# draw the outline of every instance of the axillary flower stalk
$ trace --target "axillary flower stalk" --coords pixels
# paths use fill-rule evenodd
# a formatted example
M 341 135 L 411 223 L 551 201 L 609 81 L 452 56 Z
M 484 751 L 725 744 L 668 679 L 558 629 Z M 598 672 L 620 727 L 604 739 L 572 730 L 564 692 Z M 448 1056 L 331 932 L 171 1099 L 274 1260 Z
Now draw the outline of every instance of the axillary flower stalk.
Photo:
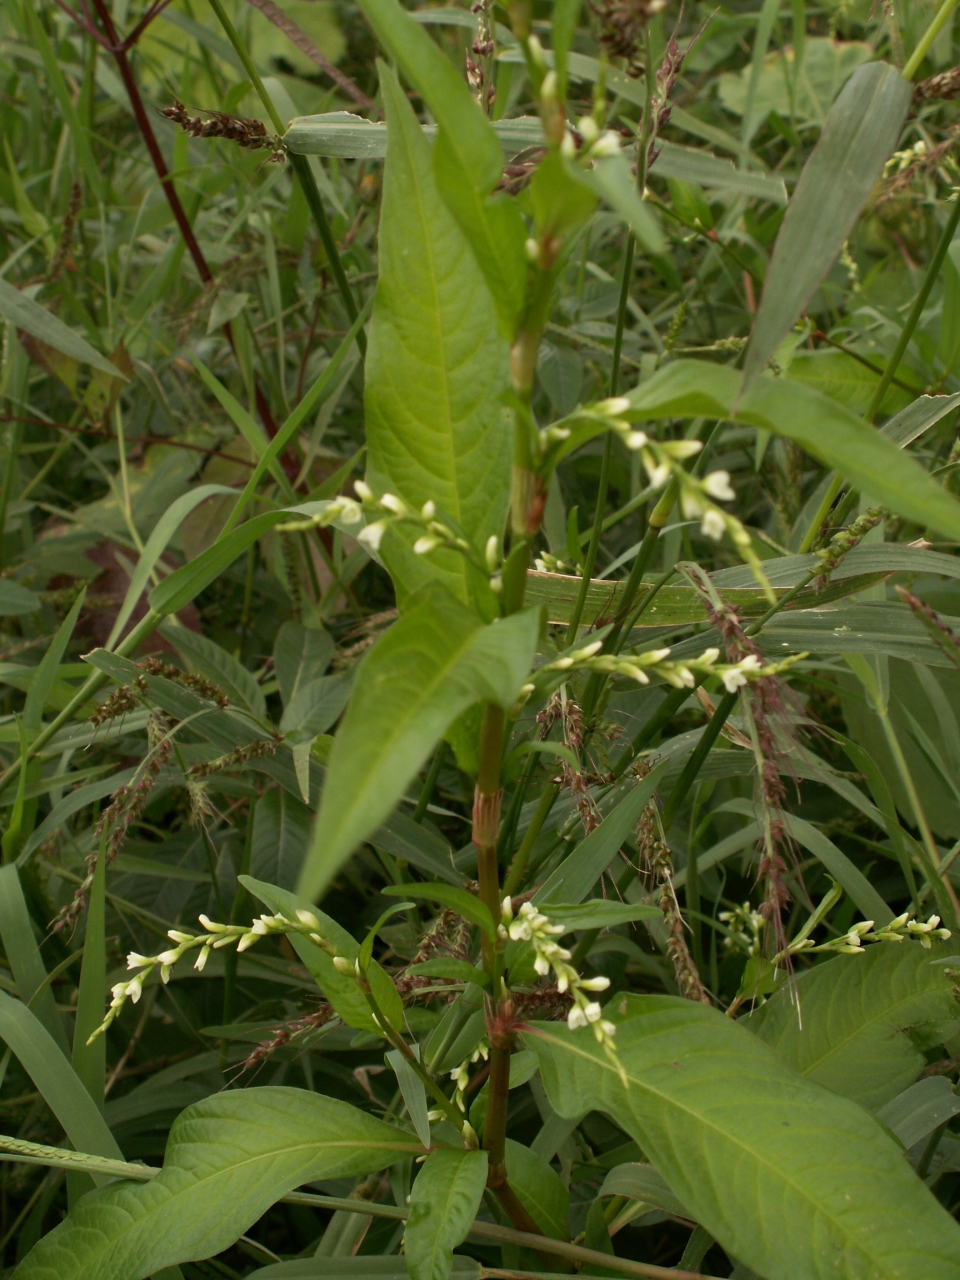
M 88 1045 L 108 1029 L 128 1001 L 135 1004 L 141 997 L 145 981 L 158 969 L 161 981 L 166 984 L 174 967 L 182 957 L 194 951 L 198 952 L 194 964 L 196 970 L 203 971 L 212 951 L 235 945 L 238 953 L 246 951 L 264 937 L 296 933 L 303 934 L 331 956 L 339 972 L 355 974 L 355 962 L 337 954 L 335 948 L 322 936 L 320 922 L 314 914 L 306 910 L 297 910 L 295 921 L 280 915 L 263 914 L 251 924 L 237 925 L 214 922 L 202 913 L 198 918 L 206 933 L 196 935 L 173 929 L 167 930 L 167 937 L 176 945 L 154 956 L 144 956 L 132 951 L 127 955 L 127 969 L 135 972 L 131 979 L 115 984 L 111 989 L 111 1001 L 104 1021 L 88 1039 Z
M 573 953 L 559 945 L 558 939 L 566 931 L 564 926 L 553 923 L 547 915 L 530 902 L 523 902 L 515 915 L 511 898 L 506 896 L 502 901 L 500 930 L 502 938 L 531 943 L 535 952 L 534 969 L 543 978 L 553 972 L 558 990 L 572 998 L 573 1004 L 567 1016 L 567 1025 L 572 1032 L 590 1026 L 597 1041 L 626 1084 L 624 1069 L 617 1056 L 615 1043 L 616 1025 L 603 1016 L 603 1007 L 593 996 L 608 989 L 611 980 L 604 976 L 584 979 L 571 963 Z

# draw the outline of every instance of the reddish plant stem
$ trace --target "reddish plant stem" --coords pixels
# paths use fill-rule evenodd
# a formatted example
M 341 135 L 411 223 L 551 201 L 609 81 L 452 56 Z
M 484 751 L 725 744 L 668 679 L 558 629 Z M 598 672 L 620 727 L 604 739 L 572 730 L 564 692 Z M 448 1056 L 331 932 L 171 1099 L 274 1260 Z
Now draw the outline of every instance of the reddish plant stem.
M 92 0 L 109 43 L 105 47 L 112 52 L 128 95 L 136 122 L 149 152 L 172 213 L 202 282 L 206 285 L 213 282 L 213 276 L 198 243 L 167 167 L 127 57 L 127 43 L 120 42 L 109 10 L 104 0 Z M 259 385 L 255 383 L 255 395 L 257 407 L 269 436 L 275 436 L 277 428 L 268 404 Z M 228 321 L 222 328 L 236 356 L 236 347 L 231 325 Z

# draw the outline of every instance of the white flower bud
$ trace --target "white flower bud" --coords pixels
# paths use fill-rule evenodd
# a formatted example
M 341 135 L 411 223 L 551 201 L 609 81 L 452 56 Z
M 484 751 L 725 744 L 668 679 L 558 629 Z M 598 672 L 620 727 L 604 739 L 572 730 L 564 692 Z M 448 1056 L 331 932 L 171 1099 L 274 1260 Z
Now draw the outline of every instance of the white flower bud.
M 142 975 L 138 974 L 126 984 L 126 996 L 134 1003 L 138 1002 L 142 993 L 142 989 L 143 979 Z
M 374 502 L 374 495 L 368 484 L 360 478 L 354 482 L 354 490 L 357 496 L 363 503 Z
M 176 963 L 182 953 L 178 950 L 167 950 L 159 955 L 156 959 L 164 966 L 171 966 Z
M 574 656 L 575 658 L 582 659 L 590 658 L 601 650 L 603 646 L 603 640 L 597 640 L 579 649 Z
M 528 259 L 533 263 L 538 263 L 540 258 L 541 250 L 540 242 L 537 239 L 530 237 L 525 242 L 525 249 Z
M 391 493 L 385 493 L 380 500 L 381 507 L 397 515 L 403 514 L 406 510 L 405 505 L 397 496 Z
M 626 446 L 629 450 L 634 451 L 641 449 L 647 445 L 649 439 L 645 432 L 639 431 L 632 431 L 626 436 L 625 440 Z
M 427 500 L 423 505 L 420 513 L 422 518 L 428 521 L 433 520 L 436 514 L 436 504 L 431 500 Z
M 737 668 L 732 668 L 722 674 L 722 680 L 725 688 L 728 693 L 734 693 L 740 688 L 747 684 L 746 678 Z
M 297 918 L 300 923 L 315 931 L 320 931 L 320 923 L 316 916 L 310 911 L 303 909 L 297 909 L 296 914 Z
M 198 916 L 199 923 L 209 932 L 216 933 L 223 933 L 227 931 L 228 926 L 217 922 L 212 921 L 203 913 Z
M 193 935 L 182 932 L 175 929 L 167 930 L 167 937 L 171 940 L 179 944 L 188 943 L 193 941 Z
M 130 952 L 127 957 L 127 966 L 128 970 L 133 970 L 138 968 L 152 965 L 154 962 L 152 958 L 143 956 L 135 952 Z
M 548 959 L 544 956 L 537 956 L 534 962 L 534 970 L 541 976 L 546 976 L 550 970 L 550 964 Z
M 582 1009 L 578 1006 L 574 1006 L 570 1011 L 567 1018 L 568 1026 L 571 1031 L 587 1026 L 587 1019 Z
M 643 461 L 648 474 L 651 485 L 656 488 L 662 487 L 670 480 L 670 469 L 668 465 L 664 463 L 656 463 L 651 455 L 644 455 Z
M 462 1129 L 462 1136 L 465 1148 L 469 1150 L 479 1150 L 479 1140 L 477 1134 L 468 1121 L 464 1121 Z
M 578 121 L 578 130 L 584 142 L 588 145 L 592 144 L 599 138 L 599 128 L 592 116 L 585 116 Z
M 681 510 L 684 518 L 690 520 L 698 518 L 701 514 L 703 510 L 699 495 L 695 490 L 690 489 L 686 489 L 681 496 Z
M 561 154 L 568 159 L 573 159 L 577 153 L 577 149 L 575 141 L 571 133 L 565 132 L 560 145 Z
M 701 524 L 701 533 L 715 541 L 720 541 L 725 531 L 725 523 L 720 512 L 709 508 L 703 512 Z
M 700 441 L 683 439 L 665 442 L 660 446 L 667 455 L 679 459 L 685 459 L 691 457 L 700 452 L 702 445 Z
M 616 1025 L 610 1021 L 602 1018 L 599 1024 L 598 1023 L 600 1031 L 607 1037 L 612 1038 L 616 1032 Z
M 542 100 L 551 100 L 556 99 L 558 84 L 556 72 L 551 69 L 545 75 L 541 85 L 540 95 Z
M 332 963 L 338 972 L 346 976 L 353 976 L 354 972 L 354 965 L 346 957 L 339 955 L 332 956 Z
M 730 484 L 730 473 L 725 470 L 718 470 L 708 474 L 704 479 L 703 486 L 706 492 L 713 498 L 720 501 L 733 501 L 736 496 Z
M 703 652 L 697 660 L 700 663 L 706 665 L 714 665 L 720 656 L 720 649 L 715 647 L 710 647 Z
M 588 1022 L 594 1023 L 599 1021 L 602 1016 L 602 1008 L 599 1002 L 594 1001 L 589 1003 L 586 1007 L 584 1011 L 585 1016 Z
M 606 399 L 597 403 L 594 407 L 596 412 L 602 416 L 613 417 L 617 417 L 627 411 L 631 406 L 631 402 L 629 398 L 624 396 L 619 396 Z
M 423 535 L 414 543 L 413 550 L 416 555 L 425 555 L 432 551 L 440 545 L 440 540 L 430 535 Z
M 610 978 L 601 975 L 593 978 L 581 980 L 580 985 L 581 989 L 592 992 L 598 992 L 605 991 L 610 985 Z
M 492 573 L 497 567 L 499 560 L 499 540 L 496 534 L 491 534 L 486 543 L 485 548 L 485 560 L 488 570 Z
M 621 139 L 616 132 L 608 130 L 594 144 L 591 149 L 591 155 L 596 158 L 604 158 L 619 153 L 621 146 Z
M 348 498 L 344 498 L 341 502 L 341 510 L 338 516 L 344 524 L 353 525 L 360 523 L 362 519 L 362 512 L 359 504 Z
M 194 967 L 197 971 L 203 971 L 210 953 L 211 948 L 208 946 L 204 946 L 200 951 L 195 962 Z

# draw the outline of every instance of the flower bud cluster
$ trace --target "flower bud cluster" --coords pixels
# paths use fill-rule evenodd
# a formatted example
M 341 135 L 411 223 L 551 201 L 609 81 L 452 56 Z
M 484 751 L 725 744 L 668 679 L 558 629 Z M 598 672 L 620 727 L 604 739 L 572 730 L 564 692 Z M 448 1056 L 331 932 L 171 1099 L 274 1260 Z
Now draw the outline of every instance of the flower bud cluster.
M 539 451 L 546 456 L 550 449 L 570 438 L 573 429 L 564 422 L 573 421 L 602 422 L 605 427 L 619 434 L 628 451 L 638 451 L 651 486 L 662 489 L 672 477 L 679 481 L 681 506 L 686 519 L 700 519 L 702 533 L 717 542 L 727 533 L 743 555 L 751 546 L 749 536 L 738 519 L 721 509 L 716 503 L 733 501 L 736 496 L 730 482 L 730 472 L 718 469 L 702 477 L 693 476 L 679 464 L 700 452 L 702 445 L 698 440 L 657 441 L 622 417 L 632 407 L 628 397 L 614 397 L 575 412 L 569 418 L 539 431 Z
M 534 560 L 535 568 L 541 572 L 577 576 L 581 576 L 583 572 L 583 563 L 570 563 L 545 551 L 541 551 L 540 555 Z
M 749 957 L 754 957 L 760 954 L 762 936 L 764 931 L 765 921 L 761 913 L 753 909 L 748 901 L 731 910 L 718 913 L 718 920 L 727 926 L 728 931 L 723 944 L 725 950 L 741 952 Z
M 918 939 L 924 948 L 930 949 L 934 940 L 945 941 L 951 937 L 951 930 L 940 927 L 940 916 L 931 914 L 926 921 L 914 919 L 911 912 L 904 912 L 886 925 L 876 929 L 874 921 L 863 921 L 853 925 L 843 936 L 815 946 L 810 938 L 806 938 L 788 948 L 792 954 L 802 951 L 830 951 L 842 954 L 863 954 L 863 944 L 880 942 L 899 943 L 909 939 Z
M 534 966 L 536 973 L 545 977 L 553 970 L 558 991 L 569 994 L 574 1001 L 567 1018 L 569 1029 L 574 1030 L 589 1026 L 609 1058 L 619 1067 L 616 1057 L 614 1039 L 616 1028 L 614 1023 L 604 1018 L 601 1004 L 590 997 L 609 988 L 609 979 L 603 976 L 583 978 L 571 964 L 572 953 L 561 946 L 557 940 L 565 931 L 562 925 L 553 924 L 548 917 L 530 902 L 523 902 L 515 916 L 510 897 L 505 897 L 502 904 L 501 934 L 511 940 L 530 942 L 535 952 Z
M 174 965 L 189 952 L 199 950 L 193 968 L 203 971 L 212 950 L 235 945 L 238 953 L 245 951 L 265 936 L 298 933 L 304 934 L 331 956 L 336 967 L 343 972 L 354 973 L 355 965 L 345 958 L 335 954 L 335 949 L 322 935 L 320 922 L 312 912 L 298 909 L 295 921 L 279 915 L 263 914 L 249 926 L 217 923 L 202 913 L 198 918 L 206 933 L 195 935 L 171 928 L 166 935 L 176 945 L 157 955 L 144 956 L 132 951 L 127 957 L 127 968 L 136 972 L 130 980 L 115 984 L 111 990 L 111 1000 L 105 1020 L 90 1038 L 90 1042 L 105 1031 L 117 1017 L 127 1001 L 136 1004 L 142 993 L 144 980 L 159 967 L 161 982 L 167 983 Z
M 694 688 L 698 678 L 719 677 L 728 693 L 732 693 L 751 682 L 781 673 L 806 655 L 792 655 L 778 662 L 764 665 L 756 655 L 749 654 L 733 665 L 719 662 L 720 650 L 713 646 L 695 658 L 669 662 L 670 648 L 651 649 L 639 654 L 613 655 L 600 652 L 604 641 L 597 640 L 567 653 L 538 669 L 533 680 L 522 686 L 520 693 L 521 704 L 534 695 L 542 696 L 556 686 L 558 675 L 564 679 L 574 671 L 586 670 L 630 678 L 643 685 L 649 684 L 651 671 L 675 688 Z

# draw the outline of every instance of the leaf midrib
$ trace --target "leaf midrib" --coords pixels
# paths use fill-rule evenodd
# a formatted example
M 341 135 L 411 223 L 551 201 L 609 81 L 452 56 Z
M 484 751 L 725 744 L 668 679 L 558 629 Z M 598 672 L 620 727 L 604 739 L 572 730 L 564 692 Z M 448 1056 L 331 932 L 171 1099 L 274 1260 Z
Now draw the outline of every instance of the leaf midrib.
M 135 1187 L 150 1187 L 159 1185 L 168 1191 L 168 1197 L 162 1203 L 149 1207 L 142 1217 L 138 1218 L 134 1229 L 138 1230 L 156 1216 L 166 1211 L 173 1202 L 183 1195 L 195 1195 L 199 1191 L 207 1191 L 219 1179 L 266 1161 L 305 1151 L 333 1151 L 344 1147 L 354 1151 L 370 1148 L 385 1151 L 400 1151 L 406 1154 L 415 1154 L 420 1144 L 414 1143 L 339 1140 L 326 1142 L 308 1142 L 252 1156 L 203 1176 L 192 1175 L 190 1170 L 173 1164 L 164 1166 L 156 1178 L 147 1183 L 136 1183 Z M 195 1179 L 190 1184 L 180 1189 L 169 1188 L 158 1180 L 167 1169 Z M 103 1234 L 103 1247 L 87 1254 L 85 1267 L 94 1259 L 108 1254 L 126 1232 L 122 1230 L 119 1234 L 107 1236 Z M 91 1205 L 91 1211 L 97 1206 Z
M 702 1129 L 709 1129 L 720 1139 L 740 1149 L 744 1154 L 748 1155 L 762 1168 L 793 1189 L 798 1196 L 825 1216 L 844 1238 L 857 1246 L 874 1262 L 878 1264 L 886 1254 L 874 1252 L 872 1246 L 869 1250 L 863 1241 L 854 1241 L 851 1233 L 832 1212 L 784 1173 L 782 1169 L 760 1155 L 742 1140 L 722 1129 L 703 1115 L 680 1103 L 669 1095 L 628 1074 L 629 1081 L 639 1089 L 656 1098 L 667 1107 L 686 1115 Z M 576 1046 L 552 1038 L 547 1034 L 536 1031 L 543 1039 L 559 1048 L 573 1053 L 611 1075 L 616 1073 L 611 1064 L 583 1051 Z
M 796 1068 L 799 1074 L 805 1077 L 818 1068 L 832 1057 L 848 1047 L 860 1034 L 865 1034 L 879 1023 L 890 1013 L 927 993 L 914 991 L 891 1007 L 887 1007 L 886 1014 L 882 1011 L 859 1025 L 857 1029 L 845 1035 L 823 1055 L 815 1059 L 807 1066 Z M 894 1034 L 904 1034 L 908 1028 L 897 1026 Z M 764 1041 L 758 1036 L 761 1041 L 776 1052 L 775 1046 L 770 1041 Z M 930 988 L 928 993 L 933 993 L 934 989 Z M 909 1025 L 922 1025 L 918 1023 Z

